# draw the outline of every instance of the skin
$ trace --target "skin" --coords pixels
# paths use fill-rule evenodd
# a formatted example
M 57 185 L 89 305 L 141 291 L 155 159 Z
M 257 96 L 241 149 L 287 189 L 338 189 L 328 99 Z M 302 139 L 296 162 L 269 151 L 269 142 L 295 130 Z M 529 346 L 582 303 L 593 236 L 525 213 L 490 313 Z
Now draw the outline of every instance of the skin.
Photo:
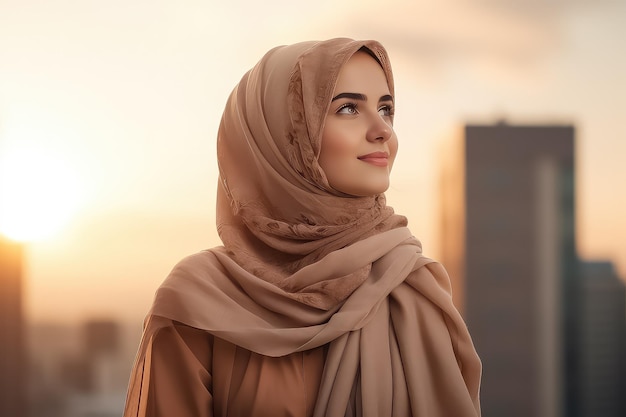
M 388 189 L 390 172 L 398 150 L 398 141 L 393 128 L 393 99 L 390 94 L 385 75 L 377 61 L 367 53 L 359 51 L 352 56 L 340 71 L 333 97 L 326 119 L 322 137 L 319 162 L 327 177 L 329 184 L 336 190 L 351 196 L 372 196 L 382 193 Z

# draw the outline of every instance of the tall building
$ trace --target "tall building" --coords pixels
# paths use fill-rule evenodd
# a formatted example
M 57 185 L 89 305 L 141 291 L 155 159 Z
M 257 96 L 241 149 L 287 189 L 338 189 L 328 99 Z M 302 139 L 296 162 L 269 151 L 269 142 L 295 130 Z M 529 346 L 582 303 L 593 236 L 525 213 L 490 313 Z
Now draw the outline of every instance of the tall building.
M 552 417 L 577 415 L 578 371 L 576 334 L 578 286 L 574 225 L 574 128 L 570 126 L 514 126 L 500 124 L 491 126 L 467 125 L 447 152 L 441 186 L 442 204 L 442 259 L 453 281 L 454 300 L 465 318 L 483 363 L 483 376 L 481 398 L 484 417 Z
M 64 416 L 69 417 L 98 416 L 105 417 L 119 416 L 123 409 L 129 372 L 129 368 L 122 354 L 121 326 L 115 321 L 110 319 L 93 319 L 84 323 L 81 330 L 82 348 L 82 353 L 66 363 L 66 383 L 73 388 L 68 390 L 67 401 Z
M 626 343 L 626 286 L 616 273 L 612 263 L 605 261 L 582 262 L 581 276 L 582 280 L 581 307 L 581 364 L 580 371 L 581 381 L 579 395 L 581 399 L 580 407 L 582 416 L 622 417 L 626 415 Z
M 20 244 L 8 240 L 0 235 L 0 416 L 22 417 L 26 415 L 26 394 L 25 385 L 26 373 L 23 317 L 22 312 L 22 248 Z
M 134 359 L 141 330 L 141 324 L 122 324 L 111 318 L 95 318 L 86 320 L 78 325 L 40 322 L 34 323 L 29 327 L 29 342 L 31 350 L 31 372 L 33 376 L 29 388 L 29 407 L 30 417 L 118 417 L 122 415 L 130 372 Z

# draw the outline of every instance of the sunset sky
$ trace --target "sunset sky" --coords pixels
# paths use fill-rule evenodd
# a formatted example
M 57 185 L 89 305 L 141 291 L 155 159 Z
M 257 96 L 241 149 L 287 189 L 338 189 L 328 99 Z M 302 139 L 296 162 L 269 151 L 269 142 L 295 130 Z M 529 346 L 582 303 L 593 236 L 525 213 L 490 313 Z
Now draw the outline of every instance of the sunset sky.
M 181 257 L 218 244 L 214 210 L 217 175 L 215 145 L 217 127 L 226 98 L 241 76 L 273 45 L 341 36 L 377 39 L 388 49 L 396 79 L 396 129 L 401 144 L 387 201 L 400 213 L 407 215 L 412 232 L 423 241 L 426 254 L 438 258 L 438 179 L 443 141 L 467 122 L 552 123 L 576 125 L 577 235 L 580 256 L 614 260 L 622 277 L 626 277 L 626 162 L 626 1 L 599 0 L 543 1 L 488 0 L 402 1 L 194 1 L 112 0 L 108 1 L 30 0 L 0 2 L 0 226 L 4 233 L 32 233 L 26 252 L 26 310 L 31 321 L 73 321 L 102 316 L 141 321 L 160 282 Z

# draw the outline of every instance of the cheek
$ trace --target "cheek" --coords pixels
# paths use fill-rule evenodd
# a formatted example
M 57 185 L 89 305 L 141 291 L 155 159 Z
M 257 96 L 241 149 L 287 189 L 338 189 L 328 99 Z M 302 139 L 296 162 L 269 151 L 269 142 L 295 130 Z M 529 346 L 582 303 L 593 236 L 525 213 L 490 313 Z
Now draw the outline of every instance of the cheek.
M 349 129 L 344 129 L 345 131 L 332 125 L 327 125 L 324 130 L 322 137 L 319 162 L 323 169 L 326 168 L 330 168 L 339 160 L 353 154 L 354 146 L 349 139 Z
M 393 136 L 389 139 L 388 143 L 390 155 L 391 164 L 390 169 L 392 168 L 393 164 L 394 161 L 398 151 L 398 140 L 396 135 L 394 131 Z

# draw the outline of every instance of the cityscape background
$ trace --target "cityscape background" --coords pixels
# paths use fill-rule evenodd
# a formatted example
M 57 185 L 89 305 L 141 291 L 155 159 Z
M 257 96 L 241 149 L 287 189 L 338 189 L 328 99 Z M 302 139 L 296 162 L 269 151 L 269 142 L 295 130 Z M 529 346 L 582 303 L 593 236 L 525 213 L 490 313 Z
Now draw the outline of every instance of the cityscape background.
M 32 416 L 119 416 L 127 379 L 143 319 L 157 287 L 180 257 L 220 243 L 215 231 L 215 138 L 222 109 L 230 90 L 265 51 L 278 44 L 340 36 L 378 39 L 389 50 L 396 79 L 396 129 L 401 144 L 387 197 L 390 205 L 409 218 L 409 226 L 432 258 L 445 259 L 446 237 L 455 233 L 445 229 L 442 175 L 450 148 L 444 142 L 461 136 L 465 125 L 564 126 L 572 130 L 572 162 L 575 172 L 572 193 L 572 251 L 587 276 L 605 276 L 609 294 L 624 294 L 619 279 L 626 277 L 626 254 L 621 243 L 626 234 L 626 199 L 624 195 L 626 140 L 626 57 L 624 53 L 626 2 L 609 0 L 520 2 L 512 0 L 387 1 L 301 2 L 296 1 L 234 2 L 185 1 L 175 4 L 162 1 L 4 1 L 0 3 L 0 232 L 21 242 L 21 297 L 18 306 L 22 313 L 28 401 Z M 578 289 L 599 283 L 580 279 Z M 470 281 L 456 286 L 461 295 Z M 0 285 L 9 281 L 3 269 Z M 16 245 L 3 239 L 4 248 Z

